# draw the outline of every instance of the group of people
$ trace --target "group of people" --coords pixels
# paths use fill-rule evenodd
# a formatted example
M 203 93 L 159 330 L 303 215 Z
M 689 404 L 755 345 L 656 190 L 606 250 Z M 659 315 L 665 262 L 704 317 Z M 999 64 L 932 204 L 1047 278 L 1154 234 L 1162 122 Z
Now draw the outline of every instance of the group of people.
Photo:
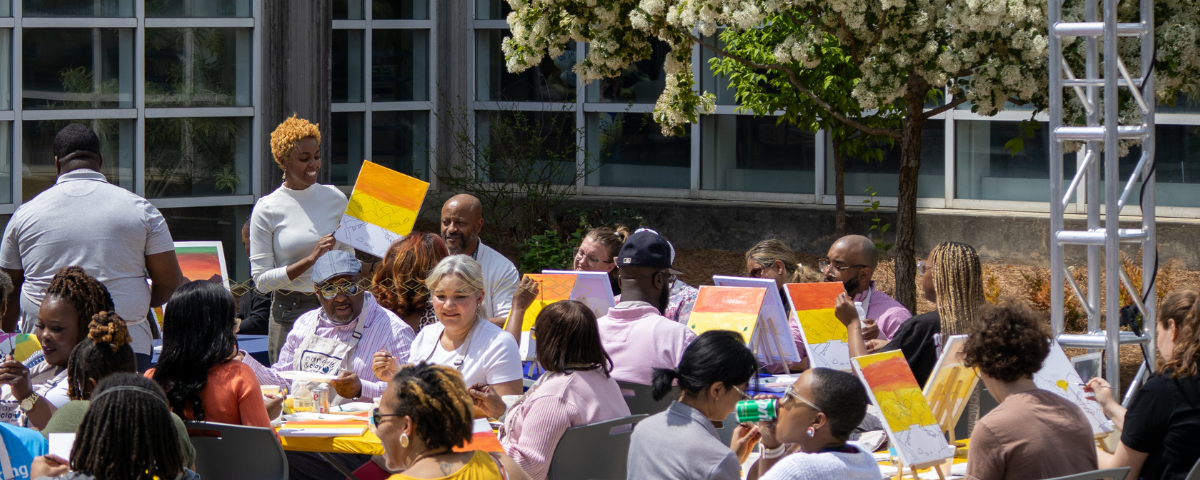
M 383 259 L 359 255 L 332 236 L 348 200 L 340 190 L 318 183 L 320 133 L 316 125 L 292 116 L 271 133 L 271 149 L 285 179 L 281 187 L 259 200 L 242 230 L 255 287 L 238 301 L 222 285 L 206 281 L 183 282 L 164 220 L 149 202 L 103 180 L 97 135 L 79 124 L 62 129 L 54 145 L 59 181 L 13 214 L 0 247 L 0 294 L 5 331 L 36 331 L 42 352 L 22 362 L 10 356 L 0 365 L 0 463 L 17 467 L 17 478 L 192 479 L 197 459 L 184 420 L 268 427 L 284 410 L 285 398 L 261 387 L 295 392 L 316 386 L 294 378 L 296 373 L 328 375 L 331 404 L 371 403 L 371 418 L 386 453 L 381 457 L 287 452 L 292 478 L 343 478 L 345 469 L 395 478 L 546 479 L 558 443 L 568 428 L 630 416 L 620 382 L 649 386 L 656 400 L 673 397 L 669 407 L 635 425 L 627 465 L 629 479 L 739 479 L 881 478 L 873 454 L 852 440 L 872 424 L 864 385 L 851 373 L 808 366 L 807 359 L 788 365 L 762 365 L 737 332 L 711 331 L 698 336 L 686 325 L 698 291 L 677 278 L 674 246 L 652 229 L 598 228 L 588 232 L 575 252 L 573 269 L 608 273 L 616 303 L 601 317 L 580 301 L 561 301 L 542 308 L 534 321 L 537 380 L 527 388 L 520 346 L 524 316 L 538 296 L 538 285 L 480 239 L 484 205 L 471 195 L 454 195 L 442 206 L 440 232 L 414 232 L 390 246 Z M 964 357 L 1000 406 L 978 420 L 971 435 L 967 476 L 979 479 L 1049 478 L 1113 466 L 1131 466 L 1130 479 L 1182 479 L 1200 455 L 1200 293 L 1178 288 L 1160 303 L 1158 323 L 1159 369 L 1124 408 L 1103 379 L 1091 379 L 1086 388 L 1123 433 L 1113 454 L 1098 448 L 1080 408 L 1031 381 L 1049 352 L 1050 336 L 1040 315 L 1019 302 L 986 303 L 979 256 L 969 244 L 938 244 L 921 264 L 920 285 L 937 310 L 916 316 L 879 289 L 872 279 L 880 257 L 871 239 L 852 235 L 835 240 L 818 269 L 801 265 L 786 244 L 772 238 L 748 249 L 744 275 L 785 283 L 842 282 L 835 315 L 847 328 L 851 356 L 899 349 L 923 386 L 949 335 L 967 334 Z M 749 396 L 761 374 L 786 369 L 804 372 L 778 398 L 777 420 L 737 426 L 729 444 L 721 440 L 712 422 L 725 421 L 740 400 L 775 396 Z M 499 418 L 501 453 L 453 451 L 471 439 L 474 417 Z M 269 362 L 260 362 L 238 346 L 237 334 L 248 329 L 269 334 Z M 71 459 L 48 455 L 45 434 L 76 432 Z M 165 304 L 161 328 L 146 319 L 151 305 Z M 162 355 L 151 365 L 150 338 L 162 336 Z M 804 352 L 799 326 L 792 322 L 793 339 Z M 743 469 L 759 444 L 759 460 Z

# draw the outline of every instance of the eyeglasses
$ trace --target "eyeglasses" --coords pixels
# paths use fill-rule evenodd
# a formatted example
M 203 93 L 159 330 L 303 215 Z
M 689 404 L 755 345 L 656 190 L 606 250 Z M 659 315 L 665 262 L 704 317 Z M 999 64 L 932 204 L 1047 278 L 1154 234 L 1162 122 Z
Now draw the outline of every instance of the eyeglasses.
M 864 264 L 844 266 L 838 265 L 827 259 L 819 260 L 819 265 L 822 273 L 828 271 L 831 267 L 839 271 L 844 271 L 851 268 L 862 268 L 868 266 Z
M 803 403 L 817 412 L 822 412 L 822 409 L 810 401 L 804 398 L 794 391 L 794 387 L 790 385 L 784 390 L 785 398 L 790 397 L 794 398 Z
M 403 416 L 400 414 L 384 414 L 380 411 L 379 407 L 376 407 L 371 410 L 371 417 L 370 415 L 371 423 L 370 427 L 377 428 L 381 424 L 385 417 L 392 417 Z
M 926 273 L 925 272 L 929 267 L 929 265 L 924 261 L 918 261 L 917 266 L 917 267 L 918 276 L 922 276 Z
M 357 284 L 351 283 L 341 283 L 337 284 L 329 284 L 318 287 L 318 291 L 323 298 L 327 300 L 332 300 L 340 293 L 338 292 L 344 293 L 348 296 L 353 296 L 358 294 L 362 289 Z
M 741 396 L 744 400 L 753 400 L 753 397 L 749 395 L 736 386 L 732 386 L 733 390 L 737 391 Z
M 591 267 L 600 264 L 610 264 L 616 262 L 613 260 L 604 260 L 598 259 L 586 254 L 579 248 L 574 248 L 574 257 L 576 261 L 583 261 L 585 265 Z

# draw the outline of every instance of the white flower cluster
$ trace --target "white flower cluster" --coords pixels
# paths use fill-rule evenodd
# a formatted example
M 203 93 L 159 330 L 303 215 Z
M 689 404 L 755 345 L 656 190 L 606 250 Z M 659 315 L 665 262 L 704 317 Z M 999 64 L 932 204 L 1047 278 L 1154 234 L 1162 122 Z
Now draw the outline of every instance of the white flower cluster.
M 587 54 L 574 70 L 584 82 L 615 76 L 632 63 L 649 57 L 651 38 L 670 44 L 664 91 L 656 103 L 655 116 L 665 131 L 677 131 L 713 107 L 713 96 L 697 90 L 690 55 L 696 37 L 714 35 L 720 27 L 746 32 L 760 27 L 766 22 L 789 22 L 790 34 L 773 45 L 763 45 L 777 66 L 796 73 L 821 67 L 828 42 L 836 41 L 859 75 L 851 95 L 865 111 L 897 104 L 916 84 L 942 88 L 973 103 L 973 110 L 986 115 L 1002 110 L 1008 101 L 1045 107 L 1048 97 L 1048 27 L 1044 0 L 607 0 L 509 0 L 515 11 L 507 18 L 513 34 L 503 44 L 509 70 L 516 72 L 537 64 L 543 55 L 556 55 L 567 41 L 590 42 Z M 1200 87 L 1200 0 L 1158 0 L 1156 7 L 1156 35 L 1158 42 L 1157 96 L 1165 99 Z M 1082 73 L 1080 42 L 1064 41 L 1078 73 Z M 1067 19 L 1081 19 L 1082 0 L 1066 0 Z M 1121 21 L 1136 21 L 1135 3 L 1122 1 Z M 1126 60 L 1137 56 L 1135 40 L 1121 50 Z

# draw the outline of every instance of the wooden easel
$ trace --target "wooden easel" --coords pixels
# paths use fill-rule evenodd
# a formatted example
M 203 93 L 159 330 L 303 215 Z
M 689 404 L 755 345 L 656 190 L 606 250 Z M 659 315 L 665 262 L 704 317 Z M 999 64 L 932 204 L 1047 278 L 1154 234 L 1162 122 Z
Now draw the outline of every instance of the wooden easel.
M 754 350 L 756 354 L 762 353 L 769 361 L 777 356 L 783 365 L 785 374 L 791 374 L 790 370 L 784 349 L 780 343 L 773 322 L 767 321 L 760 315 L 759 319 L 756 325 L 754 335 L 758 337 L 758 341 L 755 344 Z M 765 336 L 770 337 L 770 341 L 763 337 Z M 771 350 L 773 345 L 774 351 Z
M 955 393 L 963 387 L 965 380 L 957 378 L 964 369 L 954 368 L 947 382 L 940 384 L 928 399 L 935 418 L 943 432 L 948 435 L 950 444 L 955 444 L 955 427 L 961 415 L 963 405 L 970 398 L 955 398 Z
M 947 464 L 947 460 L 943 460 L 924 464 L 908 466 L 912 474 L 912 479 L 915 480 L 919 479 L 918 469 L 932 467 L 937 474 L 940 480 L 946 480 L 946 475 L 948 475 L 950 471 L 944 472 L 940 468 Z M 897 470 L 896 480 L 903 480 L 904 476 L 904 465 L 900 462 L 898 460 L 896 464 Z M 952 462 L 953 456 L 949 460 Z

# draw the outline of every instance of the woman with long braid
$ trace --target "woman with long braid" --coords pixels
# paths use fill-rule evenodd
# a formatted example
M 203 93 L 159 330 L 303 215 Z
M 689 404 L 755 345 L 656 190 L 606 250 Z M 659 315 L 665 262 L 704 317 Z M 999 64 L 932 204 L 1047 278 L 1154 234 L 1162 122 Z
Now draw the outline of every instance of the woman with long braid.
M 861 332 L 855 311 L 851 302 L 848 308 L 839 303 L 836 313 L 848 328 L 851 358 L 880 351 L 902 350 L 918 382 L 923 388 L 940 353 L 941 347 L 938 340 L 949 336 L 969 333 L 984 303 L 981 261 L 977 253 L 970 245 L 956 242 L 945 242 L 936 246 L 931 252 L 921 273 L 921 282 L 925 298 L 937 305 L 937 310 L 916 316 L 903 323 L 889 342 L 874 340 L 864 344 L 861 339 Z
M 70 457 L 68 466 L 49 456 L 38 457 L 31 467 L 30 478 L 41 480 L 196 480 L 200 477 L 187 468 L 164 392 L 154 381 L 132 373 L 117 373 L 99 382 L 93 394 L 91 404 L 79 427 Z
M 38 314 L 39 340 L 43 349 L 24 362 L 17 362 L 10 355 L 0 366 L 0 383 L 6 385 L 0 393 L 0 420 L 20 426 L 44 428 L 56 409 L 68 402 L 67 364 L 71 353 L 78 342 L 86 337 L 91 319 L 98 313 L 114 310 L 112 299 L 104 286 L 80 267 L 73 266 L 60 269 L 50 282 Z

